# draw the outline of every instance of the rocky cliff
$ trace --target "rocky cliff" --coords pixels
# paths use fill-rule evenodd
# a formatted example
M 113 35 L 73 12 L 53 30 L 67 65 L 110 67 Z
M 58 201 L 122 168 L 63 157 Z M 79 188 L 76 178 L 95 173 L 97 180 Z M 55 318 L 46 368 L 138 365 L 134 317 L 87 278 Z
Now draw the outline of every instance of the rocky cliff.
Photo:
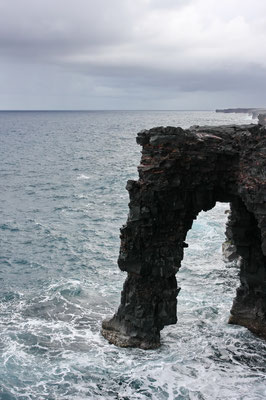
M 231 126 L 205 127 L 194 126 L 187 130 L 174 127 L 159 127 L 139 132 L 136 142 L 142 146 L 142 154 L 138 181 L 128 181 L 127 186 L 130 198 L 128 220 L 121 230 L 121 245 L 118 263 L 121 270 L 128 272 L 121 296 L 121 303 L 115 315 L 109 320 L 103 322 L 102 333 L 110 342 L 123 347 L 132 346 L 146 349 L 159 347 L 160 342 L 160 332 L 165 325 L 174 324 L 177 320 L 177 297 L 179 290 L 175 276 L 181 265 L 187 232 L 200 211 L 206 211 L 214 207 L 216 202 L 230 202 L 231 209 L 230 218 L 227 227 L 227 235 L 235 246 L 240 257 L 240 284 L 231 311 L 230 323 L 239 324 L 266 338 L 266 167 L 265 163 L 266 143 L 266 128 L 260 125 Z

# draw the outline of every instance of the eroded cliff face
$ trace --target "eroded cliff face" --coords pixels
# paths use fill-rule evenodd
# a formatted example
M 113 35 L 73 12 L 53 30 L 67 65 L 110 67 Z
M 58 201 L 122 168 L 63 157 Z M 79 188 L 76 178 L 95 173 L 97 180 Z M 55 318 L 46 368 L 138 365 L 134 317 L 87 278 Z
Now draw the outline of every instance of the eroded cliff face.
M 130 197 L 128 221 L 121 229 L 121 245 L 118 263 L 121 270 L 128 273 L 123 289 L 119 309 L 111 319 L 103 322 L 102 333 L 110 342 L 123 347 L 130 346 L 148 349 L 158 347 L 160 343 L 160 332 L 165 325 L 173 324 L 177 322 L 176 312 L 178 288 L 175 276 L 181 265 L 187 232 L 200 211 L 212 209 L 217 201 L 231 203 L 231 214 L 227 229 L 227 233 L 241 257 L 240 285 L 231 312 L 230 323 L 243 325 L 266 338 L 266 167 L 265 163 L 266 143 L 266 128 L 259 125 L 244 125 L 246 126 L 192 127 L 188 130 L 172 127 L 160 127 L 140 132 L 136 140 L 143 148 L 138 181 L 128 181 L 127 188 Z

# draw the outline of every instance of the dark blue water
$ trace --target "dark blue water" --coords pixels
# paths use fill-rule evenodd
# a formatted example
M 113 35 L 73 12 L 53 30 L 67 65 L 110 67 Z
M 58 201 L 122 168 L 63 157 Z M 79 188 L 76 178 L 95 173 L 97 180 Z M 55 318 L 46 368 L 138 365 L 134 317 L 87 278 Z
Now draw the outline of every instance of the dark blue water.
M 127 179 L 136 179 L 141 150 L 135 143 L 136 133 L 141 129 L 160 125 L 189 126 L 194 124 L 247 123 L 251 122 L 246 115 L 229 115 L 210 112 L 125 112 L 0 112 L 0 398 L 4 400 L 23 399 L 69 399 L 73 400 L 88 399 L 216 399 L 253 400 L 266 398 L 265 367 L 266 344 L 244 328 L 227 325 L 229 312 L 238 282 L 238 267 L 222 261 L 221 246 L 224 236 L 227 204 L 219 204 L 210 212 L 201 214 L 190 232 L 187 240 L 189 244 L 178 280 L 181 288 L 178 305 L 179 324 L 163 329 L 161 348 L 157 350 L 121 349 L 107 343 L 100 335 L 101 320 L 116 311 L 125 275 L 119 271 L 116 262 L 119 249 L 119 228 L 126 221 L 128 197 L 125 187 Z

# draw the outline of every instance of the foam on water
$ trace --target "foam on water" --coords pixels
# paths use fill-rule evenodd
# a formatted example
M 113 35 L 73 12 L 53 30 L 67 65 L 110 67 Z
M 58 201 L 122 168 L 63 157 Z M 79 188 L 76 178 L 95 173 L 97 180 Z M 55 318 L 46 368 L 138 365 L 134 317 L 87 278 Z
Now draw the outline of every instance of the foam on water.
M 0 113 L 0 201 L 0 331 L 0 398 L 4 400 L 23 399 L 69 399 L 73 400 L 88 399 L 219 399 L 250 400 L 266 398 L 265 376 L 266 372 L 265 359 L 266 345 L 244 328 L 228 325 L 227 321 L 238 280 L 238 266 L 222 262 L 221 246 L 224 236 L 227 204 L 219 204 L 212 210 L 199 216 L 188 236 L 183 265 L 177 277 L 181 291 L 178 297 L 178 323 L 163 330 L 161 347 L 157 350 L 121 349 L 107 343 L 100 333 L 101 321 L 116 310 L 125 275 L 119 271 L 116 262 L 119 249 L 119 229 L 126 220 L 128 197 L 125 187 L 127 179 L 135 179 L 141 150 L 135 143 L 135 135 L 141 129 L 157 125 L 179 125 L 186 127 L 195 124 L 216 124 L 248 121 L 245 115 L 216 114 L 211 112 L 120 112 L 18 113 Z

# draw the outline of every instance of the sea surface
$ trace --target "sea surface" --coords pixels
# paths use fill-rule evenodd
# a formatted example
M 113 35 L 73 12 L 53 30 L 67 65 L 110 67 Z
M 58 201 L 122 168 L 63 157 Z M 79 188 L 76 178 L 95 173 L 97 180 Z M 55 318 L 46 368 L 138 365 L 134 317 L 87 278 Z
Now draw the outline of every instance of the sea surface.
M 118 270 L 119 229 L 126 221 L 128 210 L 128 195 L 125 187 L 128 179 L 136 179 L 141 150 L 135 140 L 137 132 L 142 129 L 165 125 L 188 127 L 195 124 L 251 123 L 251 118 L 243 114 L 218 114 L 208 111 L 93 111 L 89 112 L 0 112 L 0 400 L 114 399 L 193 400 L 266 400 L 266 344 L 244 328 L 226 324 L 239 279 L 238 265 L 223 262 L 221 247 L 224 238 L 227 204 L 218 204 L 209 212 L 200 214 L 188 236 L 183 265 L 177 277 L 181 291 L 178 297 L 178 324 L 164 328 L 161 334 L 161 346 L 158 350 L 122 349 L 109 344 L 100 334 L 101 321 L 114 313 L 120 303 L 120 294 L 126 275 Z

